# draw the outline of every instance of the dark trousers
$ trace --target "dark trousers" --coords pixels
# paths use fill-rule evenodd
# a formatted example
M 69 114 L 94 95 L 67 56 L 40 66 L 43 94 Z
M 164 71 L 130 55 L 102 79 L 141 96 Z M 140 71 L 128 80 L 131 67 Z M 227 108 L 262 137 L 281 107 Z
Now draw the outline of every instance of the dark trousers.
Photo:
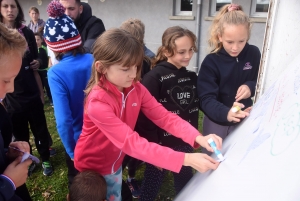
M 39 71 L 39 74 L 41 78 L 42 84 L 46 91 L 47 95 L 47 97 L 48 97 L 50 101 L 52 101 L 52 97 L 48 81 L 47 76 L 47 70 L 41 70 L 43 71 Z
M 42 161 L 48 161 L 50 156 L 49 149 L 49 141 L 48 136 L 50 136 L 47 126 L 43 105 L 40 99 L 37 99 L 29 108 L 21 112 L 13 113 L 9 113 L 12 122 L 13 128 L 13 134 L 15 138 L 15 141 L 25 141 L 29 143 L 29 131 L 28 122 L 31 130 L 34 136 L 35 144 Z
M 16 189 L 15 194 L 20 197 L 23 201 L 32 201 L 32 200 L 29 193 L 27 188 L 26 185 L 27 184 L 24 184 L 22 185 L 17 188 Z
M 141 193 L 139 201 L 154 201 L 158 193 L 163 180 L 165 175 L 167 172 L 166 170 L 160 171 L 157 167 L 150 164 L 146 163 L 146 168 L 144 174 L 144 179 L 142 183 Z M 193 176 L 192 168 L 190 167 L 183 166 L 180 171 L 181 172 L 177 173 L 173 172 L 174 182 L 174 187 L 177 195 Z M 173 149 L 173 150 L 187 153 L 191 153 L 193 152 L 193 148 L 191 146 L 187 145 L 180 145 L 182 146 L 177 146 L 171 149 Z
M 72 161 L 69 155 L 65 152 L 66 163 L 68 170 L 68 185 L 69 189 L 72 183 L 74 178 L 79 172 L 75 167 L 74 165 L 74 161 Z
M 131 178 L 135 177 L 136 170 L 138 166 L 142 163 L 142 161 L 134 158 L 128 155 L 126 155 L 123 160 L 122 167 L 123 171 L 126 166 L 128 167 L 128 176 Z

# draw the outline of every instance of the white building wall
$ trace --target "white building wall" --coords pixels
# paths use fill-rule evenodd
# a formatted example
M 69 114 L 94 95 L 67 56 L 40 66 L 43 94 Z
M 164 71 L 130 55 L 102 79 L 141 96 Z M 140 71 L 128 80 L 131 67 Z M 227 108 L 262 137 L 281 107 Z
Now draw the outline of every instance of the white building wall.
M 88 0 L 88 3 L 92 6 L 93 14 L 103 20 L 106 29 L 120 26 L 122 22 L 129 18 L 138 18 L 142 20 L 146 27 L 145 42 L 147 47 L 155 53 L 160 45 L 162 35 L 165 29 L 171 26 L 181 25 L 191 30 L 196 34 L 197 22 L 196 18 L 197 16 L 197 1 L 194 0 L 193 12 L 194 20 L 172 20 L 168 18 L 173 15 L 173 9 L 175 0 L 105 0 L 103 3 L 99 0 Z M 209 12 L 210 8 L 209 6 L 210 0 L 198 0 L 201 4 L 201 13 L 199 38 L 200 42 L 199 49 L 199 54 L 195 54 L 188 68 L 194 70 L 196 66 L 196 61 L 198 58 L 198 67 L 208 52 L 207 42 L 208 36 L 208 30 L 211 23 L 211 18 L 209 18 Z M 25 0 L 27 1 L 20 0 L 26 19 L 28 25 L 29 19 L 28 10 L 31 6 L 36 6 L 40 11 L 41 19 L 47 20 L 48 17 L 46 12 L 46 8 L 50 1 L 51 0 L 42 0 L 42 6 L 38 5 L 36 0 Z M 261 49 L 264 35 L 265 23 L 253 23 L 251 38 L 249 42 L 257 46 Z M 241 0 L 234 0 L 233 2 L 241 4 L 246 12 L 250 14 L 250 7 L 251 1 Z

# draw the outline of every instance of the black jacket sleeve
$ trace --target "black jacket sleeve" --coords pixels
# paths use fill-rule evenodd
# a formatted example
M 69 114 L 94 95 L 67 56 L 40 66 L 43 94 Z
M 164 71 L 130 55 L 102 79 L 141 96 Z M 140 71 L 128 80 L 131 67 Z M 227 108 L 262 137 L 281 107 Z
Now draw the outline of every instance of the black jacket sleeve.
M 136 132 L 140 134 L 139 135 L 145 138 L 149 141 L 152 142 L 159 143 L 158 129 L 161 129 L 150 120 L 141 112 L 140 112 L 137 123 L 135 129 Z M 142 83 L 156 99 L 157 101 L 159 98 L 159 93 L 161 86 L 158 80 L 152 77 L 152 76 L 148 74 L 146 75 L 145 75 L 142 81 Z
M 200 107 L 206 116 L 214 122 L 223 125 L 234 125 L 233 123 L 229 122 L 228 123 L 227 117 L 228 111 L 229 113 L 230 108 L 229 108 L 217 100 L 218 94 L 219 94 L 218 77 L 218 71 L 210 66 L 211 65 L 206 65 L 206 61 L 205 59 L 201 65 L 201 67 L 198 76 L 197 84 L 197 88 L 199 99 Z
M 93 16 L 88 23 L 90 25 L 86 33 L 87 33 L 86 38 L 85 36 L 85 41 L 83 45 L 83 46 L 87 53 L 88 52 L 92 52 L 93 45 L 95 41 L 105 30 L 104 24 L 103 24 L 102 20 Z M 93 22 L 90 22 L 91 21 Z

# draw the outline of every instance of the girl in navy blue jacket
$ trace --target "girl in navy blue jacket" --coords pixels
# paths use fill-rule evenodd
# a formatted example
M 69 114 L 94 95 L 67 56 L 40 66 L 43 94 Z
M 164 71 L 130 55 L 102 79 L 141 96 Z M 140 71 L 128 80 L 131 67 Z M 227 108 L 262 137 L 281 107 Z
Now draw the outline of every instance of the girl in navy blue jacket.
M 252 105 L 252 101 L 251 97 L 254 96 L 256 83 L 261 55 L 259 50 L 256 46 L 250 45 L 246 42 L 250 39 L 250 28 L 251 26 L 249 18 L 242 10 L 241 6 L 234 4 L 229 4 L 222 7 L 218 14 L 215 18 L 211 27 L 210 33 L 209 44 L 212 49 L 211 53 L 203 60 L 198 77 L 197 86 L 198 95 L 201 109 L 205 115 L 203 123 L 203 134 L 215 133 L 224 139 L 233 129 L 233 128 L 247 116 L 248 116 Z M 241 110 L 234 112 L 231 108 L 236 106 L 240 106 Z

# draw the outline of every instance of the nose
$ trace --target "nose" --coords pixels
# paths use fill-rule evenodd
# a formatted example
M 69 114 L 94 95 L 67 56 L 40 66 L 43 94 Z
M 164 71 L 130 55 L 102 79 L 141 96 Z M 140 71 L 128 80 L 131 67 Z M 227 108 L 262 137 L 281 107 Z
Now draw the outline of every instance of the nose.
M 129 76 L 132 80 L 133 79 L 136 77 L 137 71 L 137 67 L 131 67 L 133 68 L 129 68 L 131 69 L 130 72 Z
M 238 44 L 236 42 L 232 47 L 233 52 L 234 51 L 238 50 Z

